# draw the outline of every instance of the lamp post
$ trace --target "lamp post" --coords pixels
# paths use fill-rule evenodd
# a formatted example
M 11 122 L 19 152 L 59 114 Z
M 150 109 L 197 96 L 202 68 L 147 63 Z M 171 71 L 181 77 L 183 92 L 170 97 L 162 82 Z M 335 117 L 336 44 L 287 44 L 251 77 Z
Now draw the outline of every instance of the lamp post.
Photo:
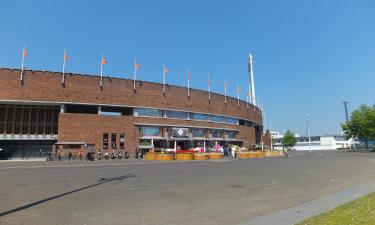
M 348 110 L 347 104 L 350 103 L 349 101 L 345 100 L 341 102 L 345 105 L 344 106 L 346 119 L 346 123 L 350 122 L 349 121 Z

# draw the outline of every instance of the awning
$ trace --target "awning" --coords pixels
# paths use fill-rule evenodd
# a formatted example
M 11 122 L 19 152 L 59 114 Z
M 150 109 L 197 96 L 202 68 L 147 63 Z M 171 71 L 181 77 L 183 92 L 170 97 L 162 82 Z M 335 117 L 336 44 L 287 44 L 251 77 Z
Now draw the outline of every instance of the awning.
M 152 145 L 139 145 L 138 148 L 141 149 L 151 149 L 155 147 Z

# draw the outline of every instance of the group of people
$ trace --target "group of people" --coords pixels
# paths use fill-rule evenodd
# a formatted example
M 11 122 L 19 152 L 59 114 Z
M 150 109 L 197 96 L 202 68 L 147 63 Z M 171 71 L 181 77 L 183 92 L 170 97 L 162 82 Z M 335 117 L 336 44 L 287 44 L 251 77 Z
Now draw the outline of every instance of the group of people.
M 228 145 L 224 145 L 223 148 L 224 157 L 226 157 L 235 158 L 236 156 L 236 146 L 234 145 L 230 145 L 230 144 Z
M 105 150 L 104 154 L 99 150 L 96 152 L 90 151 L 86 153 L 85 158 L 88 161 L 95 161 L 95 155 L 97 159 L 100 160 L 103 158 L 108 160 L 109 159 L 123 159 L 121 158 L 127 159 L 130 157 L 128 152 L 120 152 L 116 153 L 114 150 L 110 155 L 107 150 L 106 152 Z M 73 159 L 76 159 L 83 160 L 84 156 L 84 155 L 83 151 L 79 151 L 79 153 L 75 155 L 71 152 L 73 151 L 69 151 L 67 158 L 69 161 Z M 60 162 L 63 159 L 59 151 L 57 154 L 57 158 Z

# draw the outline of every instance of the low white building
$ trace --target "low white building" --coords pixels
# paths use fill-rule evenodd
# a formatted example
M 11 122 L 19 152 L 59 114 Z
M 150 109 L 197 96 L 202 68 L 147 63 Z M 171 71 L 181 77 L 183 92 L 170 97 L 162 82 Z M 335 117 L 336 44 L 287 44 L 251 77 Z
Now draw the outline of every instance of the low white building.
M 311 136 L 310 139 L 310 143 L 308 137 L 304 137 L 297 135 L 295 135 L 297 139 L 298 139 L 296 145 L 292 149 L 304 151 L 315 150 L 331 150 L 344 149 L 348 149 L 352 143 L 352 141 L 350 141 L 345 137 L 341 135 L 333 135 L 315 136 Z M 271 136 L 273 141 L 273 148 L 277 150 L 282 150 L 283 148 L 281 141 L 284 135 L 281 134 L 277 132 L 271 132 Z

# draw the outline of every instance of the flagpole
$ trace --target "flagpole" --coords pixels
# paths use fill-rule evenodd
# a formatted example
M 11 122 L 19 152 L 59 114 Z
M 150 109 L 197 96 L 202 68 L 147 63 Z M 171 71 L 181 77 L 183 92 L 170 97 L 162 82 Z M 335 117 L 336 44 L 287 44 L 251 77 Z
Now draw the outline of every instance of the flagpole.
M 190 74 L 190 70 L 188 70 L 188 95 L 190 98 L 190 77 L 191 79 Z
M 208 74 L 208 100 L 210 100 L 210 84 L 211 86 L 210 74 Z
M 102 53 L 102 55 L 100 65 L 101 65 L 100 70 L 100 87 L 104 86 L 103 85 L 103 59 L 104 57 Z
M 309 151 L 311 154 L 311 141 L 310 130 L 310 126 L 309 115 L 307 112 L 307 130 L 308 134 L 309 146 Z
M 64 48 L 64 53 L 63 68 L 63 73 L 62 80 L 62 84 L 64 84 L 65 80 L 65 70 L 66 58 L 65 60 L 66 56 L 66 51 Z
M 247 92 L 246 95 L 246 108 L 248 108 L 249 104 L 249 92 Z
M 20 80 L 23 81 L 24 68 L 24 64 L 25 52 L 25 44 L 23 47 L 22 58 L 21 71 Z
M 224 81 L 224 92 L 225 104 L 227 101 L 227 84 L 225 79 Z
M 237 83 L 237 91 L 236 89 L 237 95 L 237 104 L 239 107 L 239 88 Z
M 264 133 L 266 133 L 267 126 L 266 119 L 266 115 L 264 109 L 263 102 L 261 108 L 262 106 L 262 115 L 264 123 Z
M 252 100 L 251 89 L 251 85 L 249 82 L 249 103 L 254 104 L 254 102 Z
M 165 65 L 164 63 L 163 70 L 163 93 L 165 93 Z
M 136 59 L 134 59 L 134 73 L 133 80 L 134 78 L 133 87 L 135 91 L 136 88 L 136 70 L 137 72 L 136 65 Z

